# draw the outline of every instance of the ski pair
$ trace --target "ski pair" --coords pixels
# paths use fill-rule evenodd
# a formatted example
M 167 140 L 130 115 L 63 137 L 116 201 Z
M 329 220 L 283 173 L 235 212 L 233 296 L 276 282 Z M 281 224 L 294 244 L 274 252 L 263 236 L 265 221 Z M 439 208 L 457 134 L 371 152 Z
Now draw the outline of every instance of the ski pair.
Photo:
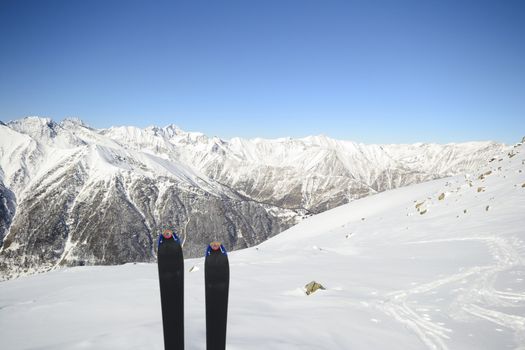
M 184 264 L 182 247 L 179 238 L 170 230 L 166 230 L 159 236 L 158 245 L 158 266 L 160 287 L 164 342 L 165 350 L 184 350 Z M 229 265 L 226 251 L 220 243 L 214 241 L 207 247 L 205 259 L 205 290 L 206 324 L 206 350 L 224 350 L 226 345 L 227 312 L 228 304 L 229 278 Z

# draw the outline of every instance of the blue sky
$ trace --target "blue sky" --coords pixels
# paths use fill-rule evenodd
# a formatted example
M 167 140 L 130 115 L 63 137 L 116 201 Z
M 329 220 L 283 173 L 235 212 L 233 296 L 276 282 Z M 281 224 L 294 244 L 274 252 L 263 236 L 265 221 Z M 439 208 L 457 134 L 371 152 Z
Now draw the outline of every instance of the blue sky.
M 77 116 L 98 129 L 112 125 L 161 126 L 173 123 L 185 129 L 222 137 L 298 137 L 321 133 L 336 138 L 369 143 L 448 142 L 488 139 L 510 143 L 520 140 L 525 134 L 525 2 L 510 0 L 375 1 L 308 1 L 269 0 L 259 1 L 159 1 L 1 0 L 0 5 L 0 119 L 5 121 L 29 115 L 49 116 L 58 121 L 67 116 Z

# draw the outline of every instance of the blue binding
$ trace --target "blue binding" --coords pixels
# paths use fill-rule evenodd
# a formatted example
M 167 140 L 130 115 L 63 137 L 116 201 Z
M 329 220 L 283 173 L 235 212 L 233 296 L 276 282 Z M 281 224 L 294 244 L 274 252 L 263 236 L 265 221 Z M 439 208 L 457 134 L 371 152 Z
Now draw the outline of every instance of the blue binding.
M 206 250 L 205 256 L 209 256 L 213 250 L 211 246 L 212 245 L 208 245 L 208 246 Z M 227 252 L 223 245 L 221 243 L 220 248 L 220 250 L 223 255 L 227 255 Z
M 158 246 L 159 246 L 163 243 L 165 239 L 162 233 L 159 235 L 158 242 Z M 172 237 L 176 242 L 180 244 L 180 240 L 176 233 L 174 232 L 173 231 Z

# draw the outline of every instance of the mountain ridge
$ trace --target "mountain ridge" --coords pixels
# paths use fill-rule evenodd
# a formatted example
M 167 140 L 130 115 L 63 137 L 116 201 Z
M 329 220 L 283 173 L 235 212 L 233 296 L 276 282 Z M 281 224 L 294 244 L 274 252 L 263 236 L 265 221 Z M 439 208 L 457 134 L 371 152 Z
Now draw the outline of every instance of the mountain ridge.
M 315 136 L 302 139 L 250 140 L 237 138 L 227 141 L 195 132 L 186 132 L 172 124 L 163 128 L 114 127 L 100 130 L 91 128 L 78 119 L 67 119 L 57 124 L 50 118 L 29 117 L 0 126 L 0 184 L 2 221 L 0 227 L 0 275 L 11 277 L 28 272 L 45 270 L 58 265 L 115 264 L 133 261 L 151 261 L 155 259 L 154 243 L 157 233 L 165 226 L 174 227 L 187 238 L 185 251 L 191 256 L 200 255 L 200 247 L 212 239 L 222 240 L 230 250 L 252 246 L 298 223 L 302 218 L 384 190 L 474 170 L 478 165 L 509 147 L 491 142 L 478 142 L 461 144 L 367 145 Z

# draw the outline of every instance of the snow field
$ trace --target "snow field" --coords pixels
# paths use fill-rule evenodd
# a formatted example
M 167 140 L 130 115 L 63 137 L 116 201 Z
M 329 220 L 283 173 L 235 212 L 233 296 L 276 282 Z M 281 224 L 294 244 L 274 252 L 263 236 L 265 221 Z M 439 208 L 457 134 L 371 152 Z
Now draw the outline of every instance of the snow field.
M 523 152 L 520 146 L 512 158 L 505 155 L 468 177 L 460 176 L 434 181 L 378 194 L 315 216 L 256 247 L 230 253 L 231 277 L 227 349 L 525 349 L 525 206 L 525 171 Z M 162 349 L 160 303 L 156 266 L 148 264 L 128 264 L 121 266 L 71 268 L 0 283 L 0 336 L 5 349 Z M 186 349 L 205 349 L 203 259 L 186 260 Z M 313 279 L 327 288 L 306 297 L 302 287 Z M 415 205 L 424 202 L 419 211 Z

